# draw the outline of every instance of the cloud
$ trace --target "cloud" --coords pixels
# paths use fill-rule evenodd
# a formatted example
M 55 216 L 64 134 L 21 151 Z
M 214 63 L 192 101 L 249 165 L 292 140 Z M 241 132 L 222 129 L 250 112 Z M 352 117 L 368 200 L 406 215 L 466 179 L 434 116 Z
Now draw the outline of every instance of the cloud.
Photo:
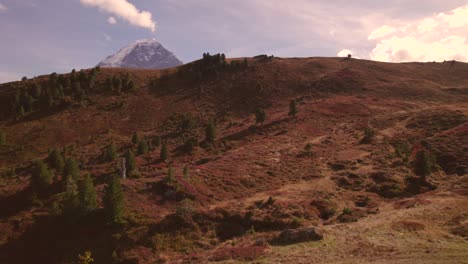
M 373 31 L 371 33 L 368 37 L 369 40 L 373 40 L 382 38 L 392 34 L 396 32 L 397 30 L 396 28 L 385 25 L 384 25 Z
M 384 25 L 372 31 L 368 37 L 369 40 L 375 41 L 375 46 L 368 56 L 373 60 L 392 62 L 423 61 L 431 61 L 456 60 L 468 61 L 468 45 L 467 41 L 468 31 L 468 5 L 466 5 L 455 9 L 447 13 L 441 13 L 410 22 L 404 21 L 395 22 L 393 25 Z
M 344 49 L 339 52 L 337 54 L 338 57 L 347 57 L 349 53 L 350 54 L 352 55 L 354 53 L 350 50 L 348 49 Z
M 3 12 L 4 12 L 8 9 L 7 8 L 4 4 L 0 3 L 0 13 Z
M 117 20 L 113 17 L 111 17 L 113 16 L 109 17 L 107 21 L 108 21 L 109 24 L 113 25 L 117 23 Z
M 152 18 L 152 14 L 147 11 L 141 11 L 138 9 L 131 3 L 126 0 L 80 0 L 81 3 L 86 6 L 96 7 L 100 9 L 99 10 L 113 14 L 127 21 L 132 25 L 148 29 L 155 33 L 156 30 L 156 22 Z M 110 19 L 109 17 L 108 23 Z

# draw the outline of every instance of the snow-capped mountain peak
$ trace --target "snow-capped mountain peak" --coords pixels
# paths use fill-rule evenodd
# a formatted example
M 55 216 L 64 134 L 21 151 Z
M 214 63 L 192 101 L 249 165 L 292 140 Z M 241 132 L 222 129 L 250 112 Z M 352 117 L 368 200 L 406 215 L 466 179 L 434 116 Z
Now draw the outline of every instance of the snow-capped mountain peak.
M 158 69 L 175 67 L 181 65 L 182 63 L 174 54 L 162 46 L 155 38 L 151 39 L 145 39 L 136 41 L 133 43 L 124 47 L 114 54 L 108 57 L 98 64 L 98 66 L 105 67 L 113 67 L 136 68 Z

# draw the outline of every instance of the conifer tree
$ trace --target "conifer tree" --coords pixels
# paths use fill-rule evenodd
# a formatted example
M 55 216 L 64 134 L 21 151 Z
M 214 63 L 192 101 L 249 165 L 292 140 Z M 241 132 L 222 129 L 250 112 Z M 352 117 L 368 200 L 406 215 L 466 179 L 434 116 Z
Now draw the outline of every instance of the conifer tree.
M 205 133 L 206 135 L 206 140 L 212 143 L 216 140 L 216 128 L 213 122 L 210 122 L 208 126 L 207 125 Z
M 185 179 L 188 180 L 190 176 L 189 166 L 187 165 L 185 165 L 183 169 L 183 174 Z
M 78 193 L 79 205 L 81 213 L 85 215 L 91 213 L 97 206 L 97 196 L 95 188 L 93 184 L 93 182 L 89 174 L 87 174 L 80 182 L 79 186 L 78 187 Z
M 31 182 L 31 186 L 34 192 L 42 192 L 46 191 L 52 182 L 52 174 L 47 167 L 42 161 L 37 161 L 30 180 Z
M 296 100 L 292 100 L 289 105 L 289 110 L 288 115 L 289 117 L 293 117 L 295 118 L 298 112 L 297 105 L 297 104 Z
M 113 142 L 106 146 L 106 148 L 104 154 L 104 159 L 109 162 L 114 161 L 117 157 L 117 149 L 114 143 Z
M 166 144 L 165 143 L 163 144 L 162 145 L 160 153 L 160 157 L 162 161 L 166 161 L 168 157 L 168 152 Z
M 134 144 L 138 144 L 139 142 L 139 137 L 136 131 L 132 136 L 132 143 Z
M 78 179 L 79 173 L 79 168 L 78 164 L 75 159 L 71 158 L 68 158 L 65 163 L 65 164 L 63 172 L 63 178 L 61 178 L 66 180 L 69 177 L 73 178 L 76 181 Z
M 264 110 L 259 108 L 258 108 L 255 113 L 256 121 L 257 125 L 259 122 L 262 126 L 263 124 L 266 119 L 266 114 Z
M 129 149 L 126 154 L 126 167 L 129 173 L 135 172 L 136 171 L 136 167 L 135 156 L 132 150 L 130 149 Z
M 47 160 L 51 168 L 55 169 L 56 171 L 60 173 L 63 171 L 65 164 L 65 162 L 61 152 L 56 149 L 55 149 L 50 152 Z
M 21 105 L 19 109 L 19 117 L 24 117 L 25 115 L 25 111 L 23 106 Z
M 78 196 L 78 187 L 76 184 L 75 180 L 72 179 L 74 178 L 68 177 L 66 180 L 65 187 L 65 191 L 62 197 L 62 214 L 70 220 L 75 220 L 75 217 L 79 216 L 80 202 Z
M 162 139 L 161 141 L 161 136 L 157 136 L 153 141 L 155 142 L 153 142 L 156 147 L 162 146 L 161 145 Z
M 104 192 L 103 203 L 105 212 L 108 219 L 111 223 L 117 224 L 123 222 L 124 212 L 124 197 L 119 177 L 115 176 L 111 176 L 105 188 Z
M 414 162 L 415 169 L 415 173 L 419 175 L 425 180 L 425 177 L 430 175 L 431 174 L 434 167 L 434 159 L 427 150 L 421 150 L 416 154 Z
M 173 166 L 171 165 L 173 164 L 169 165 L 167 175 L 165 181 L 167 183 L 171 183 L 175 181 L 175 172 Z
M 305 154 L 305 155 L 310 156 L 312 155 L 312 145 L 311 143 L 307 143 L 304 148 Z
M 141 155 L 142 155 L 148 152 L 148 145 L 146 141 L 144 140 L 143 140 L 139 142 L 138 149 L 138 154 Z

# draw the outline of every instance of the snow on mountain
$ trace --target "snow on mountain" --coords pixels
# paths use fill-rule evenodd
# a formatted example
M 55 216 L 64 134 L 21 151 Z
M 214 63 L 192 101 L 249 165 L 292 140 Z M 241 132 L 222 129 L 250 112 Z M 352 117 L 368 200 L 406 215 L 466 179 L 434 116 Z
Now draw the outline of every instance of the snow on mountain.
M 174 54 L 165 48 L 155 39 L 142 39 L 144 40 L 139 40 L 129 45 L 124 47 L 115 54 L 108 57 L 98 64 L 98 66 L 105 67 L 114 67 L 135 68 L 158 69 L 175 67 L 183 64 Z

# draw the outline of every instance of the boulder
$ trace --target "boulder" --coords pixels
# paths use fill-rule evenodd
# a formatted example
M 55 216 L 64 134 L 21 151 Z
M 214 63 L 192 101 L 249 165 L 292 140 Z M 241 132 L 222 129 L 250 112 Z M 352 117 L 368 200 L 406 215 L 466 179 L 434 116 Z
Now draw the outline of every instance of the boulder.
M 323 239 L 323 235 L 318 232 L 317 232 L 316 228 L 312 227 L 307 228 L 293 229 L 288 229 L 281 232 L 272 242 L 272 243 L 277 244 L 292 244 L 311 241 L 316 241 L 321 240 Z

